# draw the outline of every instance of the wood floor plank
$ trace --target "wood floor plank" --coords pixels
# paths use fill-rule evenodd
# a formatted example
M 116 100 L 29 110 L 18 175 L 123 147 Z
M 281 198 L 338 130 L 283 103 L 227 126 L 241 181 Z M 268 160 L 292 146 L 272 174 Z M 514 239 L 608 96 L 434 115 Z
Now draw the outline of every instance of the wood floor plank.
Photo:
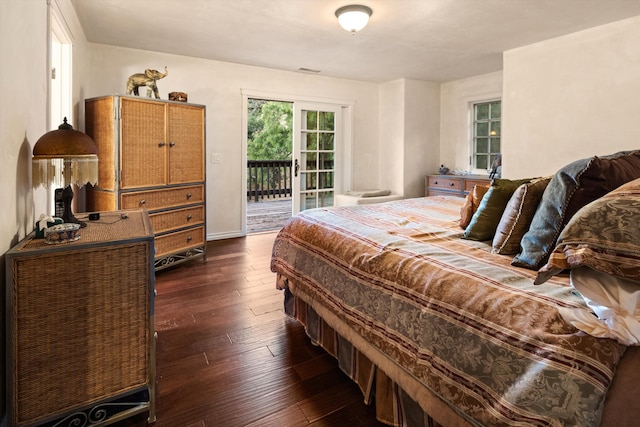
M 300 377 L 304 379 L 310 378 L 331 370 L 335 369 L 335 361 L 332 356 L 323 351 L 319 357 L 316 357 L 307 361 L 296 364 L 294 368 Z
M 310 342 L 301 324 L 283 314 L 283 293 L 275 288 L 275 275 L 270 270 L 271 250 L 276 233 L 261 233 L 242 238 L 208 242 L 206 259 L 187 263 L 156 273 L 155 329 L 158 335 L 156 342 L 156 421 L 153 427 L 289 427 L 356 426 L 379 427 L 383 425 L 375 419 L 375 407 L 364 405 L 361 392 L 340 370 L 335 359 Z M 145 414 L 117 423 L 123 427 L 142 427 L 147 425 Z
M 271 414 L 245 426 L 246 427 L 304 427 L 309 425 L 309 422 L 297 404 L 284 409 L 284 410 Z

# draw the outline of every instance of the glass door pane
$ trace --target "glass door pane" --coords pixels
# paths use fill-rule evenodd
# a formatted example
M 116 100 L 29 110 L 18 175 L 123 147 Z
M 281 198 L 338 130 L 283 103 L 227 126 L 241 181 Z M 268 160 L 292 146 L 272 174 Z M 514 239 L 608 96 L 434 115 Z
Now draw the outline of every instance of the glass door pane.
M 297 103 L 294 114 L 298 119 L 293 121 L 300 124 L 297 132 L 294 128 L 294 134 L 299 137 L 294 139 L 294 149 L 295 157 L 299 160 L 298 189 L 297 193 L 294 185 L 294 209 L 297 205 L 299 210 L 331 206 L 333 205 L 335 186 L 335 173 L 336 141 L 340 139 L 336 132 L 339 127 L 337 121 L 340 116 L 341 106 L 318 104 L 314 105 L 310 104 L 301 105 Z M 300 142 L 296 147 L 296 139 Z

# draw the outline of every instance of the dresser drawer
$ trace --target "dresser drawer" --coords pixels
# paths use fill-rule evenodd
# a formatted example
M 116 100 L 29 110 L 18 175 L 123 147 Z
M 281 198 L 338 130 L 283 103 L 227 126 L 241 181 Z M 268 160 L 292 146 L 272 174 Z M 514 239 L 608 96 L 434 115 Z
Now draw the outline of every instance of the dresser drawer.
M 447 196 L 464 197 L 465 195 L 461 192 L 456 192 L 441 190 L 430 188 L 431 189 L 427 189 L 426 194 L 427 197 L 436 196 Z
M 426 197 L 440 195 L 449 195 L 463 197 L 467 194 L 472 191 L 475 185 L 490 185 L 491 181 L 488 177 L 477 175 L 451 176 L 447 175 L 427 175 L 425 183 L 426 184 L 425 193 Z
M 449 190 L 462 191 L 462 185 L 463 179 L 459 178 L 436 176 L 427 176 L 427 188 L 444 189 Z
M 149 215 L 153 230 L 156 234 L 204 223 L 205 212 L 204 205 L 155 213 Z
M 204 226 L 162 235 L 155 237 L 155 249 L 156 247 L 155 259 L 171 253 L 176 253 L 204 245 L 205 241 Z
M 486 186 L 490 186 L 491 184 L 491 180 L 487 178 L 481 178 L 477 179 L 465 179 L 464 182 L 464 192 L 467 193 L 472 192 L 475 185 Z
M 155 210 L 175 207 L 183 205 L 200 203 L 204 202 L 204 185 L 199 185 L 195 186 L 179 187 L 124 193 L 121 194 L 121 210 L 143 208 L 150 211 Z

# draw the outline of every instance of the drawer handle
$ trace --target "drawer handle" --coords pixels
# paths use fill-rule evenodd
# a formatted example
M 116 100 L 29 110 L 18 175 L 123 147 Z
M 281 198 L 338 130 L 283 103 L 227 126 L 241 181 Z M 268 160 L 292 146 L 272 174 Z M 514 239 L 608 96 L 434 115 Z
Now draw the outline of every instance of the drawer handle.
M 436 180 L 434 183 L 434 185 L 438 185 L 438 181 Z
M 192 215 L 188 214 L 190 215 L 187 215 L 187 220 L 191 220 L 192 219 Z
M 452 186 L 456 185 L 452 182 L 450 184 L 450 186 L 454 187 Z
M 165 142 L 161 142 L 157 145 L 160 147 L 164 147 L 166 144 Z
M 169 147 L 173 147 L 177 144 L 176 143 L 172 141 L 169 145 L 171 146 Z
M 192 241 L 193 237 L 192 236 L 188 236 L 190 237 L 187 237 L 187 242 L 188 242 Z
M 193 196 L 192 195 L 191 193 L 187 193 L 186 196 L 187 199 L 189 199 Z
M 145 205 L 146 204 L 146 200 L 145 199 L 141 199 L 143 200 L 140 200 L 139 204 L 141 205 Z

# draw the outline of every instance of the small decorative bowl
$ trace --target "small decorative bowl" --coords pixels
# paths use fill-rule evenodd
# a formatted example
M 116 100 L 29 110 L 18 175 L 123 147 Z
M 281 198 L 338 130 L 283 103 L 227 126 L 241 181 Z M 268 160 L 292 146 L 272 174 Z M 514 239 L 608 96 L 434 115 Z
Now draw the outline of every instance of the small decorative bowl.
M 54 217 L 51 221 L 47 220 L 46 224 L 47 225 L 40 229 L 41 221 L 37 221 L 34 228 L 35 232 L 35 238 L 37 238 L 41 239 L 45 237 L 44 233 L 46 229 L 46 228 L 51 227 L 58 224 L 62 224 L 63 222 L 62 218 Z
M 45 236 L 45 242 L 49 244 L 59 244 L 71 242 L 79 239 L 80 237 L 79 231 L 80 225 L 73 223 L 64 223 L 49 227 L 44 230 Z

